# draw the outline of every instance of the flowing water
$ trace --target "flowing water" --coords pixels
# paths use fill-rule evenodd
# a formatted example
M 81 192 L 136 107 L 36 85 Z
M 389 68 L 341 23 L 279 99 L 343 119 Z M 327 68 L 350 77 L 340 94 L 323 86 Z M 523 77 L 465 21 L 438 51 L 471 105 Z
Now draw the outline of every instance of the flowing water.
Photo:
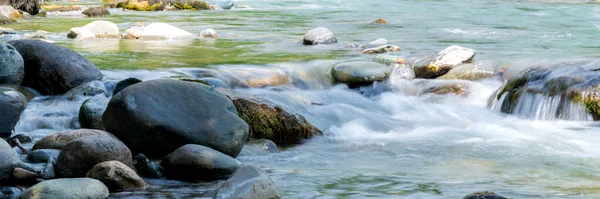
M 350 89 L 343 85 L 332 85 L 327 77 L 329 67 L 336 62 L 352 60 L 372 60 L 373 56 L 363 55 L 359 51 L 345 48 L 345 44 L 364 44 L 379 38 L 386 38 L 390 43 L 402 46 L 402 51 L 395 54 L 414 59 L 433 53 L 454 44 L 476 49 L 476 61 L 494 62 L 498 67 L 519 67 L 544 59 L 561 59 L 600 58 L 598 38 L 600 34 L 600 4 L 555 4 L 522 2 L 503 0 L 418 0 L 414 1 L 308 0 L 240 0 L 235 3 L 249 5 L 253 8 L 222 11 L 132 12 L 113 9 L 110 16 L 103 19 L 114 22 L 123 30 L 133 22 L 166 22 L 196 34 L 207 28 L 214 28 L 219 34 L 219 40 L 167 41 L 137 41 L 115 40 L 74 41 L 65 38 L 70 27 L 83 26 L 94 19 L 53 17 L 21 20 L 19 24 L 6 26 L 16 29 L 19 34 L 45 30 L 52 34 L 51 39 L 82 54 L 102 70 L 107 82 L 133 77 L 145 80 L 169 77 L 195 76 L 194 68 L 213 68 L 221 70 L 234 70 L 238 68 L 273 68 L 296 77 L 290 80 L 304 84 L 289 83 L 284 86 L 236 90 L 266 97 L 287 109 L 302 115 L 324 132 L 324 136 L 316 137 L 296 146 L 283 149 L 280 153 L 250 153 L 247 148 L 238 159 L 245 164 L 257 165 L 267 171 L 276 184 L 283 198 L 458 198 L 476 191 L 494 191 L 508 197 L 521 198 L 600 198 L 600 124 L 591 121 L 578 107 L 572 107 L 574 114 L 582 117 L 577 121 L 557 120 L 546 112 L 553 109 L 553 99 L 540 96 L 528 96 L 519 109 L 522 114 L 504 115 L 488 107 L 488 101 L 504 81 L 493 79 L 473 82 L 467 95 L 450 95 L 418 94 L 419 84 L 403 81 L 380 83 L 358 90 Z M 38 97 L 30 103 L 17 127 L 17 133 L 29 134 L 37 138 L 57 131 L 78 128 L 77 115 L 82 99 L 69 100 L 61 97 Z M 152 189 L 143 193 L 116 193 L 113 197 L 209 197 L 217 183 L 191 184 L 151 179 Z M 338 36 L 338 44 L 323 46 L 304 46 L 297 43 L 307 30 L 319 26 L 327 27 Z M 388 24 L 370 24 L 379 17 L 386 19 Z M 83 1 L 77 4 L 101 4 Z

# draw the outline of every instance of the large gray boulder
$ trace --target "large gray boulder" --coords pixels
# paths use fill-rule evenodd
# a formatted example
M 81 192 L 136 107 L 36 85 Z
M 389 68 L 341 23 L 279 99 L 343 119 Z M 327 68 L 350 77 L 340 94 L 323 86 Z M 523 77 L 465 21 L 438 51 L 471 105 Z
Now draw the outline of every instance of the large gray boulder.
M 90 98 L 85 101 L 80 108 L 78 117 L 81 128 L 96 129 L 104 130 L 102 123 L 102 116 L 108 104 L 109 99 L 103 96 L 96 96 L 91 98 Z
M 41 139 L 34 144 L 32 150 L 41 149 L 56 149 L 60 150 L 67 144 L 73 140 L 83 137 L 90 136 L 105 136 L 113 139 L 118 140 L 115 136 L 105 131 L 92 129 L 79 129 L 75 130 L 68 131 L 55 133 L 47 136 Z
M 229 99 L 212 88 L 203 84 L 167 79 L 161 79 L 142 82 L 125 88 L 113 97 L 103 115 L 103 125 L 108 131 L 113 133 L 129 146 L 134 153 L 142 153 L 152 158 L 161 158 L 186 144 L 197 144 L 209 147 L 233 157 L 238 155 L 248 136 L 248 126 L 237 114 L 235 107 Z
M 98 69 L 89 61 L 79 54 L 67 48 L 39 40 L 14 40 L 8 42 L 22 55 L 25 65 L 25 76 L 22 85 L 30 87 L 45 95 L 51 95 L 62 94 L 78 86 L 94 80 L 98 80 L 102 79 L 102 75 Z
M 369 85 L 377 81 L 381 81 L 388 77 L 392 71 L 392 67 L 388 65 L 384 65 L 379 63 L 374 62 L 356 61 L 352 61 L 350 62 L 344 62 L 334 65 L 331 72 L 334 79 L 337 83 L 343 83 L 347 84 L 352 87 L 356 86 Z
M 21 114 L 24 110 L 27 102 L 27 98 L 19 92 L 11 88 L 5 87 L 0 87 L 0 138 L 9 138 L 19 120 Z
M 17 167 L 20 162 L 19 158 L 13 150 L 11 146 L 3 139 L 0 139 L 0 182 L 6 181 L 7 180 L 11 177 L 13 170 Z
M 24 62 L 22 57 L 16 49 L 11 45 L 7 43 L 0 43 L 0 84 L 14 84 L 19 85 L 22 83 L 24 76 Z
M 174 152 L 165 157 L 161 163 L 165 170 L 165 174 L 168 178 L 180 180 L 194 181 L 201 180 L 215 180 L 221 178 L 227 177 L 236 171 L 241 165 L 241 163 L 231 157 L 210 148 L 204 146 L 192 144 L 187 144 L 174 151 Z
M 280 197 L 275 185 L 266 173 L 260 169 L 253 166 L 245 166 L 238 169 L 230 179 L 229 179 L 218 188 L 213 198 L 214 199 L 279 199 Z
M 85 177 L 87 172 L 97 164 L 102 162 L 114 160 L 119 161 L 130 167 L 132 166 L 132 156 L 130 150 L 122 142 L 105 136 L 88 136 L 73 140 L 63 147 L 57 159 L 55 170 L 58 177 L 64 177 L 68 178 L 79 177 Z
M 137 175 L 135 171 L 128 166 L 118 161 L 106 161 L 108 162 L 103 162 L 96 165 L 87 173 L 87 177 L 92 178 L 99 180 L 105 184 L 111 191 L 123 190 L 136 189 L 145 189 L 149 185 L 141 178 Z
M 306 45 L 330 44 L 337 43 L 337 39 L 333 33 L 329 30 L 328 29 L 323 27 L 319 27 L 319 28 L 312 29 L 310 30 L 306 33 L 305 34 L 303 38 L 303 44 Z
M 109 190 L 103 183 L 95 179 L 87 178 L 64 178 L 62 179 L 46 180 L 31 187 L 23 192 L 20 198 L 23 199 L 82 199 L 106 199 L 109 195 Z

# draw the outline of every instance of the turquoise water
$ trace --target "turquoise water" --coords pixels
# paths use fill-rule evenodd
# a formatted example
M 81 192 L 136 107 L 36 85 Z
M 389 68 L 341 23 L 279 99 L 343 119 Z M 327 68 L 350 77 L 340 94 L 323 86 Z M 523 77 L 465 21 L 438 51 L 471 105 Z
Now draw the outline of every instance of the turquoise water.
M 194 76 L 189 68 L 224 68 L 247 67 L 272 68 L 301 76 L 309 88 L 298 88 L 290 84 L 273 88 L 241 89 L 237 91 L 260 95 L 304 116 L 326 134 L 274 154 L 247 154 L 237 158 L 244 163 L 256 165 L 267 171 L 278 187 L 283 198 L 458 198 L 476 191 L 494 191 L 508 197 L 521 198 L 600 198 L 600 133 L 598 123 L 583 121 L 542 121 L 500 114 L 487 108 L 488 99 L 503 82 L 494 79 L 475 82 L 468 96 L 415 95 L 407 91 L 419 86 L 406 83 L 390 85 L 388 89 L 373 91 L 373 95 L 363 94 L 340 85 L 329 85 L 326 71 L 333 63 L 350 60 L 372 60 L 372 56 L 361 54 L 359 50 L 344 48 L 348 44 L 364 44 L 381 37 L 403 49 L 395 54 L 414 59 L 436 52 L 450 45 L 459 45 L 477 50 L 476 61 L 487 61 L 506 67 L 535 63 L 541 60 L 600 59 L 600 4 L 558 4 L 477 0 L 472 1 L 446 0 L 393 1 L 249 0 L 235 3 L 250 5 L 252 9 L 162 12 L 131 12 L 112 9 L 112 15 L 102 19 L 113 21 L 123 30 L 133 22 L 166 22 L 196 34 L 207 28 L 214 28 L 219 34 L 219 40 L 167 41 L 137 41 L 115 40 L 73 41 L 65 38 L 66 32 L 72 27 L 84 25 L 93 20 L 82 18 L 23 19 L 20 24 L 7 26 L 16 29 L 19 34 L 42 29 L 52 33 L 51 39 L 82 54 L 104 71 L 107 81 L 135 77 L 145 80 L 173 76 Z M 55 131 L 75 128 L 72 119 L 76 116 L 80 102 L 58 100 L 51 102 L 32 102 L 17 128 L 18 132 L 42 136 Z M 215 184 L 185 185 L 151 181 L 158 184 L 152 191 L 179 196 L 208 197 Z M 336 34 L 339 43 L 327 46 L 303 46 L 298 43 L 304 33 L 313 27 L 326 27 Z M 62 112 L 61 117 L 41 117 L 48 112 Z M 389 24 L 372 24 L 377 18 L 384 18 Z M 311 102 L 322 102 L 324 106 L 312 106 Z

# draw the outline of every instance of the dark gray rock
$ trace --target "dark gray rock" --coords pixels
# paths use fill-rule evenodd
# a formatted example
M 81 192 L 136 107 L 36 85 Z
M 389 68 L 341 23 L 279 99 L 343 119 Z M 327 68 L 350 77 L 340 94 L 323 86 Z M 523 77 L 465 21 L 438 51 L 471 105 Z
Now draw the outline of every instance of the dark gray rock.
M 15 127 L 19 120 L 19 118 L 25 107 L 27 100 L 25 96 L 16 90 L 4 87 L 0 87 L 0 110 L 2 110 L 0 113 L 0 138 L 6 138 L 10 137 Z
M 109 99 L 103 96 L 95 96 L 85 101 L 80 108 L 79 113 L 79 121 L 81 128 L 96 129 L 104 130 L 102 123 L 102 116 L 108 104 Z
M 388 77 L 392 71 L 392 67 L 388 65 L 385 65 L 374 62 L 354 61 L 349 62 L 345 62 L 339 63 L 333 66 L 332 71 L 332 75 L 334 79 L 337 83 L 343 83 L 347 84 L 352 87 L 358 86 L 369 85 L 377 81 L 381 81 Z
M 143 154 L 139 154 L 134 157 L 133 163 L 134 167 L 139 175 L 146 177 L 153 178 L 158 178 L 163 177 L 163 168 L 155 162 L 150 160 Z
M 13 171 L 13 176 L 14 182 L 20 185 L 31 185 L 36 184 L 36 179 L 37 181 L 38 176 L 36 173 L 20 168 L 15 168 Z
M 40 11 L 40 6 L 39 1 L 35 0 L 0 0 L 0 5 L 10 5 L 14 8 L 28 13 L 32 15 L 37 15 Z
M 22 144 L 31 143 L 33 140 L 34 139 L 30 136 L 29 136 L 22 134 L 17 134 L 5 140 L 10 144 L 10 145 L 14 147 L 15 146 L 17 141 Z
M 476 192 L 468 195 L 462 198 L 465 199 L 508 199 L 504 197 L 496 194 L 493 192 L 489 192 L 485 191 L 487 192 Z
M 103 124 L 106 129 L 113 133 L 129 146 L 134 153 L 143 153 L 149 157 L 154 158 L 163 157 L 178 148 L 186 144 L 200 144 L 214 149 L 233 157 L 238 155 L 248 136 L 248 125 L 238 116 L 234 105 L 228 98 L 208 86 L 202 84 L 168 79 L 159 79 L 139 83 L 122 90 L 113 97 L 103 115 Z
M 60 150 L 54 149 L 37 149 L 39 150 L 34 150 L 28 153 L 27 155 L 27 159 L 29 162 L 36 163 L 46 163 L 51 158 L 57 158 L 60 152 Z
M 104 136 L 112 138 L 118 140 L 115 136 L 105 131 L 93 129 L 80 129 L 76 130 L 55 133 L 47 136 L 41 139 L 34 144 L 32 150 L 41 149 L 56 149 L 60 150 L 68 143 L 75 139 L 88 136 Z
M 275 185 L 265 172 L 260 169 L 253 166 L 243 166 L 236 171 L 233 176 L 220 186 L 217 190 L 213 198 L 214 199 L 256 199 L 260 198 L 263 199 L 279 199 L 280 197 Z
M 19 85 L 22 83 L 24 76 L 24 62 L 22 57 L 16 49 L 11 45 L 7 43 L 0 43 L 0 84 L 14 84 Z
M 326 28 L 321 27 L 319 28 L 311 29 L 304 35 L 303 40 L 303 44 L 306 45 L 330 44 L 337 43 L 337 40 L 335 36 L 331 31 Z
M 102 75 L 98 69 L 90 62 L 79 54 L 67 48 L 53 44 L 38 40 L 14 40 L 8 42 L 22 55 L 25 65 L 25 76 L 22 85 L 31 87 L 45 95 L 51 95 L 62 94 L 76 87 L 91 81 L 102 79 Z
M 21 189 L 14 187 L 0 187 L 0 199 L 9 199 L 18 198 L 21 194 L 22 193 Z
M 204 146 L 192 144 L 187 144 L 174 151 L 174 152 L 165 157 L 161 163 L 165 170 L 165 176 L 172 179 L 191 181 L 204 180 L 214 180 L 227 177 L 236 171 L 241 165 L 241 163 L 233 158 L 210 148 Z
M 20 198 L 23 199 L 36 199 L 49 198 L 71 199 L 106 199 L 109 195 L 109 190 L 103 183 L 95 179 L 87 178 L 65 178 L 61 179 L 47 180 L 34 185 L 23 192 Z
M 101 7 L 90 7 L 83 11 L 82 14 L 86 15 L 88 17 L 102 17 L 110 15 L 110 13 L 107 8 Z
M 2 182 L 8 180 L 12 175 L 13 170 L 19 165 L 20 161 L 16 153 L 14 152 L 12 148 L 7 142 L 2 139 L 0 139 L 0 182 Z
M 73 140 L 64 146 L 59 155 L 56 164 L 55 171 L 57 176 L 70 178 L 77 177 L 85 177 L 87 172 L 98 163 L 114 160 L 119 161 L 131 167 L 132 163 L 132 156 L 130 150 L 120 141 L 104 136 L 88 136 Z
M 86 176 L 89 178 L 97 179 L 104 183 L 109 189 L 111 191 L 123 190 L 138 189 L 145 189 L 149 185 L 135 173 L 136 172 L 126 165 L 118 161 L 106 161 L 108 162 L 103 162 L 96 165 L 90 170 L 88 172 Z
M 123 89 L 132 85 L 142 82 L 142 80 L 135 78 L 127 78 L 127 79 L 120 81 L 117 83 L 113 91 L 113 95 L 117 94 L 119 92 Z

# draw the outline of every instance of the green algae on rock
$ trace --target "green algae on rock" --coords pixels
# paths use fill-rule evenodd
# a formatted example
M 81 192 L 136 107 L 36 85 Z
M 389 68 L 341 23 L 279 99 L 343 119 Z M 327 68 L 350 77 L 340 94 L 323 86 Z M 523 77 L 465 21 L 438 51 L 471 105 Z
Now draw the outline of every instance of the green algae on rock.
M 179 10 L 208 10 L 213 9 L 207 3 L 203 1 L 189 0 L 150 0 L 146 1 L 130 0 L 124 0 L 126 1 L 121 1 L 116 4 L 115 7 L 120 8 L 131 10 L 142 11 L 159 11 L 164 9 L 168 6 L 172 6 Z

